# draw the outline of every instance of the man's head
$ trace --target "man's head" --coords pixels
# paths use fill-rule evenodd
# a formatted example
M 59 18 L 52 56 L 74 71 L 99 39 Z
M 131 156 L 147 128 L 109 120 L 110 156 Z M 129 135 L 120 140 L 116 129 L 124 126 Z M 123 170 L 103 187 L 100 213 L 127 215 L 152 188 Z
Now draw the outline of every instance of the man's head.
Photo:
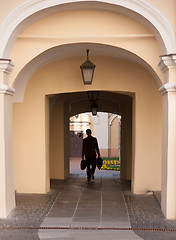
M 91 129 L 87 129 L 86 132 L 86 133 L 89 137 L 91 134 Z

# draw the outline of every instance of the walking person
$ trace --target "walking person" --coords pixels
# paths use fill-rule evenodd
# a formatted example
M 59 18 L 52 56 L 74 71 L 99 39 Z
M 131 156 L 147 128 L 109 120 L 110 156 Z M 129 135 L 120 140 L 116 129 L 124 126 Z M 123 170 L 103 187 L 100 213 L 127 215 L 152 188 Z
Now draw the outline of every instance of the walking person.
M 96 155 L 97 157 L 97 154 L 100 159 L 100 154 L 97 140 L 96 138 L 91 136 L 91 129 L 87 129 L 86 131 L 87 137 L 83 139 L 82 156 L 82 160 L 85 157 L 87 165 L 87 177 L 88 181 L 90 181 L 92 177 L 92 181 L 94 179 L 94 175 L 96 166 Z

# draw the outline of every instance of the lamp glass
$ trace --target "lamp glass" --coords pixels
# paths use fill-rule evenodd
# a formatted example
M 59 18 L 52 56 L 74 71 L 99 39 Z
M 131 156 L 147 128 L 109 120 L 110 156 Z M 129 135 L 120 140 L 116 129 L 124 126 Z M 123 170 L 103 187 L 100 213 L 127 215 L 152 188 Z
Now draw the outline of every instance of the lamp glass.
M 83 80 L 84 84 L 91 84 L 92 82 L 93 77 L 94 69 L 90 68 L 85 68 L 83 69 L 82 70 Z

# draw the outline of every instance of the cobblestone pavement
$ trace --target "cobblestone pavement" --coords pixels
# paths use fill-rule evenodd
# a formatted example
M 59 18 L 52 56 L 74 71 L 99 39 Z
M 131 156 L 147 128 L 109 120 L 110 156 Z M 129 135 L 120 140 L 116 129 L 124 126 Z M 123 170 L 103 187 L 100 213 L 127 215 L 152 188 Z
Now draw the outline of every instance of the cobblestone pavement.
M 143 194 L 139 195 L 135 195 L 130 192 L 130 183 L 128 182 L 120 181 L 119 179 L 117 180 L 121 182 L 120 186 L 121 185 L 125 199 L 127 205 L 131 223 L 132 228 L 154 229 L 176 229 L 176 221 L 174 220 L 167 220 L 164 216 L 161 210 L 160 205 L 157 199 L 154 195 L 147 195 Z M 144 239 L 149 240 L 175 240 L 176 238 L 176 230 L 175 232 L 155 231 L 135 231 L 135 233 Z
M 62 185 L 57 187 L 59 188 L 57 189 L 51 189 L 51 191 L 47 194 L 16 194 L 16 207 L 11 213 L 8 217 L 7 219 L 0 219 L 0 226 L 15 227 L 19 226 L 22 227 L 39 227 L 44 218 L 51 207 L 53 203 L 59 192 L 62 188 Z M 0 240 L 5 240 L 7 239 L 16 240 L 27 239 L 25 240 L 39 239 L 38 236 L 38 230 L 12 230 L 6 229 L 8 230 L 0 230 Z
M 16 203 L 17 205 L 14 211 L 9 215 L 7 219 L 0 219 L 0 226 L 5 226 L 9 227 L 18 226 L 39 227 L 43 221 L 52 206 L 58 195 L 64 188 L 64 186 L 70 184 L 76 178 L 78 174 L 84 175 L 86 179 L 85 172 L 81 172 L 77 169 L 73 168 L 72 174 L 69 179 L 65 180 L 61 180 L 53 181 L 51 187 L 51 191 L 47 194 L 16 194 Z M 122 190 L 127 206 L 131 223 L 132 228 L 155 229 L 176 229 L 176 221 L 172 220 L 166 220 L 161 211 L 159 202 L 154 195 L 135 195 L 131 194 L 128 182 L 120 181 L 118 178 L 119 174 L 114 172 L 115 177 L 120 183 Z M 0 230 L 0 240 L 38 240 L 38 230 L 33 229 L 29 230 Z M 135 231 L 135 233 L 144 239 L 149 240 L 176 240 L 176 232 L 148 231 L 140 230 Z M 97 174 L 101 173 L 97 171 Z

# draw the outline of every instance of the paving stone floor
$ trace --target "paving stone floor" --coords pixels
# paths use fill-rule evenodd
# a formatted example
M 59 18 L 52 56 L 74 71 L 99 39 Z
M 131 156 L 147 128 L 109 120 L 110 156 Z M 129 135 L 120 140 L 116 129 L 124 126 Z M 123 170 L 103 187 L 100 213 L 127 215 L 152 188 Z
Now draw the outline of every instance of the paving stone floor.
M 96 175 L 95 181 L 87 182 L 85 175 L 78 175 L 71 184 L 67 184 L 63 190 L 61 191 L 49 212 L 41 225 L 43 227 L 47 226 L 72 228 L 73 229 L 51 230 L 39 230 L 39 236 L 41 240 L 54 239 L 52 240 L 61 239 L 66 240 L 64 239 L 78 240 L 83 239 L 88 240 L 93 238 L 97 240 L 107 239 L 141 239 L 132 231 L 123 231 L 119 232 L 115 231 L 102 229 L 102 228 L 123 227 L 127 228 L 131 227 L 127 210 L 123 195 L 120 188 L 120 184 L 116 180 L 111 173 L 101 174 Z M 96 229 L 92 230 L 92 228 L 101 228 L 101 230 Z
M 23 229 L 19 230 L 3 229 L 0 230 L 0 240 L 23 240 L 33 240 L 46 239 L 55 240 L 59 239 L 66 240 L 89 240 L 93 238 L 97 240 L 102 239 L 110 240 L 117 239 L 146 239 L 155 240 L 159 239 L 176 240 L 176 232 L 147 231 L 141 230 L 132 231 L 94 230 L 83 230 L 77 229 L 81 226 L 92 227 L 127 227 L 149 229 L 176 229 L 176 221 L 166 220 L 161 211 L 159 202 L 154 195 L 131 195 L 129 182 L 120 181 L 118 177 L 119 173 L 115 172 L 111 173 L 108 171 L 97 171 L 95 181 L 87 184 L 85 172 L 80 172 L 79 166 L 74 165 L 69 179 L 65 180 L 52 181 L 51 190 L 48 194 L 16 194 L 16 200 L 17 206 L 7 219 L 0 219 L 0 226 L 8 226 L 6 227 L 20 226 L 37 227 L 51 224 L 53 227 L 53 220 L 57 219 L 56 226 L 77 227 L 75 230 L 62 229 L 58 230 L 51 230 Z M 124 210 L 124 206 L 128 208 L 129 219 L 126 218 L 126 214 Z M 117 190 L 121 190 L 121 195 L 117 194 Z M 95 196 L 93 202 L 90 196 Z M 102 203 L 107 206 L 102 209 Z M 123 220 L 123 213 L 125 217 Z M 122 200 L 124 198 L 124 204 Z M 117 203 L 123 203 L 121 205 Z

